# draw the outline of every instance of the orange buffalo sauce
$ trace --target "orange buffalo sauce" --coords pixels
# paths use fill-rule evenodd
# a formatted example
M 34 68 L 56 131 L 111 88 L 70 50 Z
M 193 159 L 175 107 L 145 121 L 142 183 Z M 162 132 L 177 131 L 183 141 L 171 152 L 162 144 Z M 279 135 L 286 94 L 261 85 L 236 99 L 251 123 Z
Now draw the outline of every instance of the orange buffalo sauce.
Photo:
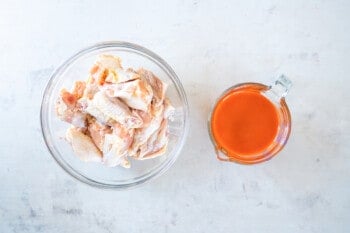
M 213 111 L 211 122 L 211 130 L 218 149 L 226 151 L 228 156 L 233 155 L 252 155 L 263 152 L 266 149 L 272 144 L 278 132 L 279 119 L 277 110 L 273 103 L 260 93 L 261 92 L 251 90 L 248 88 L 242 88 L 237 90 L 233 90 L 221 98 L 218 102 Z

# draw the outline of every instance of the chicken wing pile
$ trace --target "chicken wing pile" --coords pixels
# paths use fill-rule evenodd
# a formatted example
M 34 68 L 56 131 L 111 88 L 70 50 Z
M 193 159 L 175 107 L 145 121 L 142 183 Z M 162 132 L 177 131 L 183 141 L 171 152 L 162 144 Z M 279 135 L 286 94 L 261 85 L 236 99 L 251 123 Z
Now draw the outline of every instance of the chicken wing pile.
M 66 139 L 71 145 L 74 152 L 82 161 L 91 162 L 101 162 L 106 165 L 112 167 L 119 165 L 126 168 L 130 167 L 129 157 L 138 160 L 142 160 L 156 157 L 165 153 L 168 143 L 168 121 L 172 119 L 174 112 L 174 108 L 170 103 L 169 99 L 165 96 L 167 85 L 158 78 L 150 71 L 141 68 L 136 71 L 131 68 L 123 69 L 119 58 L 108 54 L 99 56 L 91 70 L 87 81 L 76 81 L 71 92 L 63 88 L 56 103 L 56 113 L 60 119 L 71 124 L 66 133 Z

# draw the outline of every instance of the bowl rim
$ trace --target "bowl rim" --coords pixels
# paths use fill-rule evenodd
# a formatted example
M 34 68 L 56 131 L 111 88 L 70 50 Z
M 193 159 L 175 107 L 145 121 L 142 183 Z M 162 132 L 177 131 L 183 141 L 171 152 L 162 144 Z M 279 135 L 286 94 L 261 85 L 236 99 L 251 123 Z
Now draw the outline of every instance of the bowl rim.
M 79 50 L 63 62 L 53 71 L 45 88 L 42 98 L 40 112 L 40 123 L 42 135 L 46 146 L 51 155 L 61 168 L 72 177 L 81 182 L 90 186 L 98 188 L 120 190 L 129 189 L 144 184 L 165 173 L 174 163 L 178 157 L 185 143 L 189 129 L 189 107 L 185 91 L 182 84 L 174 71 L 168 63 L 158 55 L 150 50 L 140 45 L 124 41 L 105 41 L 90 45 Z M 82 56 L 94 51 L 106 48 L 125 48 L 131 50 L 136 54 L 145 56 L 160 67 L 169 77 L 173 82 L 183 104 L 183 113 L 184 122 L 182 134 L 173 152 L 173 156 L 166 160 L 156 168 L 141 176 L 133 182 L 120 184 L 102 183 L 94 180 L 80 173 L 71 167 L 68 163 L 63 160 L 60 156 L 56 156 L 56 152 L 59 155 L 59 153 L 52 148 L 51 138 L 48 138 L 49 130 L 44 126 L 48 123 L 45 117 L 48 113 L 47 105 L 49 104 L 50 91 L 54 84 L 58 75 L 65 71 L 67 67 L 68 67 Z

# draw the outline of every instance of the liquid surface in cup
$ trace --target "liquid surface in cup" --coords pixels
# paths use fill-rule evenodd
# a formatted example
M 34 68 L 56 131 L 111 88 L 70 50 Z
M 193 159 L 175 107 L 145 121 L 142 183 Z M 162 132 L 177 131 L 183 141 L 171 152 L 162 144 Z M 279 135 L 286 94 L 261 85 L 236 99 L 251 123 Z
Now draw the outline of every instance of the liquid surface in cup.
M 230 158 L 230 154 L 251 155 L 262 152 L 268 148 L 273 142 L 278 132 L 279 120 L 277 109 L 272 102 L 259 92 L 244 87 L 243 89 L 233 90 L 227 94 L 220 100 L 218 102 L 213 112 L 211 124 L 212 132 L 216 142 L 218 149 L 226 151 Z

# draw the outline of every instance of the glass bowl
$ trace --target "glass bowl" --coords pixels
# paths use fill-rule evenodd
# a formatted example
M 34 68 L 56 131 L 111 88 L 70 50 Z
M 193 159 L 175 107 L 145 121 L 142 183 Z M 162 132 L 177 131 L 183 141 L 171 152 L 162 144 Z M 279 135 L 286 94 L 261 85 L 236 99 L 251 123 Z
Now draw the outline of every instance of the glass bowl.
M 46 144 L 51 154 L 56 161 L 66 172 L 80 181 L 90 185 L 102 188 L 123 189 L 144 183 L 164 173 L 175 161 L 180 153 L 185 141 L 189 126 L 188 109 L 188 104 L 182 84 L 173 70 L 163 59 L 151 51 L 138 45 L 126 42 L 113 41 L 100 43 L 85 48 L 75 54 L 68 59 L 53 72 L 45 90 L 41 107 L 41 127 L 43 136 Z M 159 157 L 153 159 L 138 161 L 130 159 L 131 164 L 131 168 L 128 169 L 120 167 L 108 167 L 99 163 L 87 163 L 82 161 L 74 154 L 70 145 L 64 138 L 65 132 L 70 125 L 62 121 L 56 116 L 55 107 L 55 103 L 62 88 L 70 89 L 75 81 L 80 80 L 86 80 L 90 69 L 98 55 L 103 53 L 112 54 L 121 57 L 123 68 L 132 67 L 136 69 L 142 67 L 151 71 L 163 81 L 169 85 L 166 94 L 175 108 L 174 120 L 169 122 L 169 142 L 167 150 L 165 154 Z

